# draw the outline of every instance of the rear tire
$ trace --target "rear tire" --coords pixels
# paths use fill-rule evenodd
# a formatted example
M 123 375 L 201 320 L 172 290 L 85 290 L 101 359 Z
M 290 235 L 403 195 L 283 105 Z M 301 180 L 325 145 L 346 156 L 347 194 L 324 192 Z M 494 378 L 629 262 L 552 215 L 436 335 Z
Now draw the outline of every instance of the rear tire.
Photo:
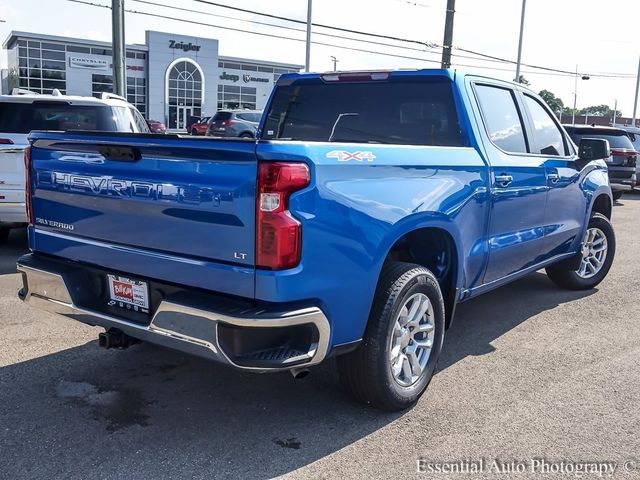
M 193 136 L 197 136 L 198 134 L 197 130 L 196 129 L 192 129 L 191 131 L 191 135 Z
M 590 220 L 581 247 L 581 263 L 576 271 L 574 262 L 563 262 L 546 268 L 547 275 L 553 282 L 562 287 L 573 290 L 583 290 L 593 288 L 603 280 L 609 272 L 615 256 L 616 242 L 614 230 L 609 220 L 601 214 L 595 212 Z M 604 259 L 602 255 L 604 247 Z
M 8 239 L 10 232 L 10 228 L 6 227 L 0 227 L 0 244 L 5 244 Z
M 622 191 L 613 191 L 612 194 L 613 200 L 616 201 L 620 200 L 622 197 L 624 192 Z
M 336 358 L 342 385 L 358 400 L 384 410 L 393 411 L 403 410 L 413 405 L 425 391 L 432 378 L 442 346 L 445 327 L 445 310 L 443 296 L 436 278 L 429 270 L 419 265 L 401 262 L 390 262 L 383 269 L 363 340 L 356 350 Z M 418 302 L 415 311 L 413 302 Z
M 248 133 L 243 133 L 238 137 L 243 138 L 254 138 L 252 134 Z

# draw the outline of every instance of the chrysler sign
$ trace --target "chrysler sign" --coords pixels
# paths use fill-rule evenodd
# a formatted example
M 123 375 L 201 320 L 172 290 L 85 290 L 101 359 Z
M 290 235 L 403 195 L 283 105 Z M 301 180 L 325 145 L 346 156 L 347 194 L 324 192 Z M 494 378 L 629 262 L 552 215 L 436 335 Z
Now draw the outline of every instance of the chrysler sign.
M 69 67 L 74 68 L 97 70 L 108 70 L 109 66 L 109 61 L 105 59 L 75 55 L 68 55 L 68 61 Z

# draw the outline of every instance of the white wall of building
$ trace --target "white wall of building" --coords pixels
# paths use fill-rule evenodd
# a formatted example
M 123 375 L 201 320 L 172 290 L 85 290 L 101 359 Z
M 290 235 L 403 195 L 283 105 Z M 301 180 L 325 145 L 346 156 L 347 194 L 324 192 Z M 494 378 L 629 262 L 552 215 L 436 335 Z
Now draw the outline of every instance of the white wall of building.
M 204 101 L 202 105 L 202 115 L 211 115 L 216 112 L 217 85 L 218 41 L 214 39 L 207 39 L 147 30 L 146 41 L 148 48 L 148 104 L 149 118 L 155 119 L 167 122 L 168 109 L 166 103 L 166 76 L 168 67 L 176 60 L 183 58 L 191 59 L 202 68 L 204 76 Z M 183 45 L 183 48 L 176 48 L 177 45 Z

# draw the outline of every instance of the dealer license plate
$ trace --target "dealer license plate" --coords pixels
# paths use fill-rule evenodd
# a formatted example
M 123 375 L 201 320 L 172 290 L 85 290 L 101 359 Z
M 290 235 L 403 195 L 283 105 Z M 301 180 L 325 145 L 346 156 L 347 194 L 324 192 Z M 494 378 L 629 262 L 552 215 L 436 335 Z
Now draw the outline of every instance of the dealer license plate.
M 149 301 L 148 286 L 146 282 L 131 279 L 124 277 L 108 274 L 107 276 L 109 291 L 109 306 L 117 306 L 131 310 L 148 313 L 149 305 Z

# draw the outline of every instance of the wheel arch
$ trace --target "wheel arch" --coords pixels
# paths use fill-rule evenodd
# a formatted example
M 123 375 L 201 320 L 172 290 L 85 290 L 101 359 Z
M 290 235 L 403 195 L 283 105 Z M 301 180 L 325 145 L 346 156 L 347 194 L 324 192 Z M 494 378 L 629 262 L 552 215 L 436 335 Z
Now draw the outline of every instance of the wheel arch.
M 463 275 L 463 264 L 458 233 L 450 222 L 440 222 L 422 223 L 400 230 L 389 243 L 380 270 L 378 280 L 380 279 L 384 265 L 391 261 L 400 261 L 418 264 L 430 270 L 438 280 L 445 302 L 447 328 L 451 325 L 458 297 L 459 289 Z
M 610 219 L 612 214 L 612 197 L 606 192 L 602 191 L 593 196 L 593 200 L 591 206 L 589 217 L 591 217 L 593 213 L 599 213 Z

